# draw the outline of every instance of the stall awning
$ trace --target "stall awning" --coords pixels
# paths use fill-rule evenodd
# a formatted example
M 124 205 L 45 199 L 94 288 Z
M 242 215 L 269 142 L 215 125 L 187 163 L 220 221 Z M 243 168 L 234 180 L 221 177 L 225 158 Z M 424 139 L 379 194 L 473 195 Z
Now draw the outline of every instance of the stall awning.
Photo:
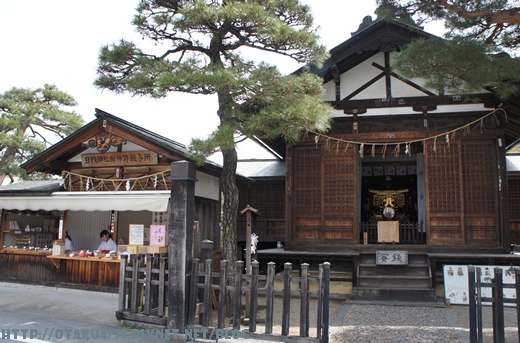
M 170 191 L 160 192 L 134 191 L 130 192 L 56 192 L 46 196 L 16 196 L 0 197 L 0 208 L 8 210 L 29 210 L 36 211 L 40 210 L 51 211 L 56 210 L 63 211 L 67 210 L 74 211 L 148 211 L 165 212 L 168 208 L 168 203 L 170 195 Z

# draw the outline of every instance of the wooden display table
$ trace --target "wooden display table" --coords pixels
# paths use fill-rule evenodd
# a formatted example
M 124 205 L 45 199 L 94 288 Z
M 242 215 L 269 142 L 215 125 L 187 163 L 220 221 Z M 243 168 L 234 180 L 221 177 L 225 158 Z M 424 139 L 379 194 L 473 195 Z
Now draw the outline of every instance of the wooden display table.
M 394 243 L 400 241 L 399 236 L 399 221 L 378 221 L 378 242 L 387 243 Z
M 4 249 L 0 249 L 0 254 L 22 255 L 28 255 L 43 256 L 52 254 L 52 250 L 45 250 L 41 249 L 37 250 L 33 250 L 17 248 L 2 248 Z
M 73 256 L 75 257 L 56 255 L 50 255 L 46 257 L 51 259 L 56 268 L 60 269 L 60 260 L 70 260 L 90 262 L 103 262 L 112 272 L 116 270 L 115 268 L 119 268 L 120 260 L 116 258 L 96 257 L 85 257 Z

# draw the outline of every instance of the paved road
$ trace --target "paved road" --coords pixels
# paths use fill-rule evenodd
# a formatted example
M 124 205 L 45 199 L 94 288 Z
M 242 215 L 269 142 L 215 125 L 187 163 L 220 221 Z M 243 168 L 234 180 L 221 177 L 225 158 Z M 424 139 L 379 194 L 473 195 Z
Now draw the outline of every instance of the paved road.
M 0 334 L 1 342 L 28 342 L 32 343 L 51 342 L 82 342 L 94 340 L 99 343 L 136 341 L 137 342 L 153 342 L 157 343 L 170 342 L 169 338 L 146 337 L 140 337 L 141 330 L 132 331 L 128 328 L 119 327 L 115 314 L 117 307 L 117 294 L 112 294 L 64 289 L 57 289 L 49 287 L 26 286 L 18 284 L 0 283 Z

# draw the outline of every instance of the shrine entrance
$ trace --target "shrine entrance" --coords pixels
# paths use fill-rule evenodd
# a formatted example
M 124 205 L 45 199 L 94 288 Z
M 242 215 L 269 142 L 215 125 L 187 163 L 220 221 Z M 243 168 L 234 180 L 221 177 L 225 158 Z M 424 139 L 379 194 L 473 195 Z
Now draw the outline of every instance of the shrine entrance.
M 410 156 L 386 156 L 364 157 L 362 163 L 361 201 L 362 205 L 360 211 L 360 244 L 426 244 L 426 238 L 424 216 L 425 203 L 424 194 L 424 174 L 422 153 Z

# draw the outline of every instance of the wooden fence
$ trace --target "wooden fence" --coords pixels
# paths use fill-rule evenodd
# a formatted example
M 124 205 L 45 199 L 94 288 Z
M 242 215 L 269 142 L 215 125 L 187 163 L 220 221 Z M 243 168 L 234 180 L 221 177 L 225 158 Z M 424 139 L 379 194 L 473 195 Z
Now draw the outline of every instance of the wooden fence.
M 275 262 L 268 263 L 267 275 L 259 275 L 259 262 L 253 262 L 251 275 L 243 274 L 245 262 L 237 261 L 234 275 L 227 272 L 228 260 L 220 261 L 220 272 L 213 272 L 213 260 L 208 259 L 204 263 L 195 258 L 192 262 L 191 279 L 187 325 L 187 329 L 206 329 L 210 332 L 220 329 L 248 330 L 249 337 L 268 341 L 314 343 L 329 343 L 329 307 L 330 263 L 320 264 L 318 277 L 312 279 L 309 275 L 309 264 L 303 263 L 300 267 L 300 276 L 292 276 L 292 263 L 284 263 L 283 276 L 275 276 Z M 167 328 L 167 303 L 168 267 L 166 254 L 121 256 L 119 303 L 116 316 L 119 320 Z M 289 334 L 291 301 L 296 301 L 299 297 L 299 335 Z M 309 337 L 310 320 L 309 311 L 311 298 L 316 299 L 317 304 L 316 327 L 316 337 Z M 275 296 L 279 302 L 281 297 L 282 304 L 281 333 L 273 333 Z M 258 305 L 258 297 L 265 297 L 265 332 L 257 332 L 257 314 L 262 311 Z M 229 295 L 233 298 L 233 313 L 231 323 L 226 325 L 225 313 Z M 275 289 L 275 281 L 282 281 L 284 289 Z M 249 319 L 248 326 L 242 326 L 243 315 Z M 247 313 L 243 313 L 243 305 L 247 302 Z M 312 284 L 316 285 L 314 292 L 310 289 Z M 195 323 L 197 315 L 199 320 Z
M 119 295 L 118 309 L 116 313 L 117 319 L 162 326 L 166 327 L 167 323 L 167 315 L 166 311 L 167 303 L 168 271 L 168 262 L 167 254 L 162 254 L 130 255 L 130 257 L 125 255 L 121 256 Z
M 192 263 L 192 274 L 204 278 L 204 283 L 198 283 L 196 278 L 192 278 L 190 290 L 199 289 L 203 290 L 203 312 L 201 324 L 195 324 L 195 312 L 198 292 L 191 292 L 188 319 L 188 329 L 208 329 L 209 332 L 225 328 L 225 314 L 227 298 L 227 292 L 232 292 L 233 298 L 233 306 L 232 329 L 237 330 L 247 329 L 250 338 L 268 341 L 287 342 L 306 342 L 327 343 L 329 339 L 329 299 L 330 263 L 320 264 L 318 278 L 309 278 L 309 265 L 305 263 L 300 265 L 300 276 L 296 277 L 292 276 L 292 263 L 284 263 L 283 276 L 275 276 L 275 262 L 268 263 L 267 275 L 259 275 L 259 263 L 255 261 L 252 265 L 251 275 L 243 275 L 244 261 L 237 261 L 235 274 L 227 274 L 227 268 L 228 261 L 220 261 L 220 273 L 213 273 L 213 260 L 205 260 L 204 265 L 204 271 L 199 271 L 201 261 L 195 259 Z M 299 334 L 291 336 L 289 331 L 290 325 L 290 310 L 292 297 L 299 297 L 300 301 L 299 325 Z M 273 333 L 275 295 L 282 296 L 282 309 L 281 334 Z M 311 297 L 315 297 L 317 302 L 316 331 L 316 337 L 309 337 L 310 320 L 309 307 Z M 259 311 L 258 300 L 259 295 L 265 295 L 265 327 L 263 333 L 257 331 L 257 315 Z M 212 290 L 218 290 L 218 300 L 216 326 L 211 326 L 212 304 Z M 245 299 L 248 304 L 244 315 L 249 318 L 249 325 L 241 327 L 242 306 Z M 275 280 L 283 282 L 283 290 L 275 289 Z M 310 291 L 310 283 L 317 283 L 317 291 Z M 292 290 L 290 285 L 299 284 L 298 289 Z M 215 278 L 219 283 L 214 285 Z
M 469 305 L 470 343 L 483 343 L 482 318 L 482 302 L 492 302 L 493 324 L 493 343 L 505 343 L 504 303 L 512 303 L 516 304 L 517 314 L 517 320 L 518 342 L 520 342 L 520 304 L 520 268 L 515 268 L 515 284 L 503 284 L 503 269 L 499 268 L 494 268 L 494 278 L 488 283 L 481 283 L 481 271 L 480 267 L 468 266 Z M 503 288 L 516 288 L 516 298 L 504 298 Z M 492 297 L 482 297 L 482 287 L 488 287 L 492 288 Z

